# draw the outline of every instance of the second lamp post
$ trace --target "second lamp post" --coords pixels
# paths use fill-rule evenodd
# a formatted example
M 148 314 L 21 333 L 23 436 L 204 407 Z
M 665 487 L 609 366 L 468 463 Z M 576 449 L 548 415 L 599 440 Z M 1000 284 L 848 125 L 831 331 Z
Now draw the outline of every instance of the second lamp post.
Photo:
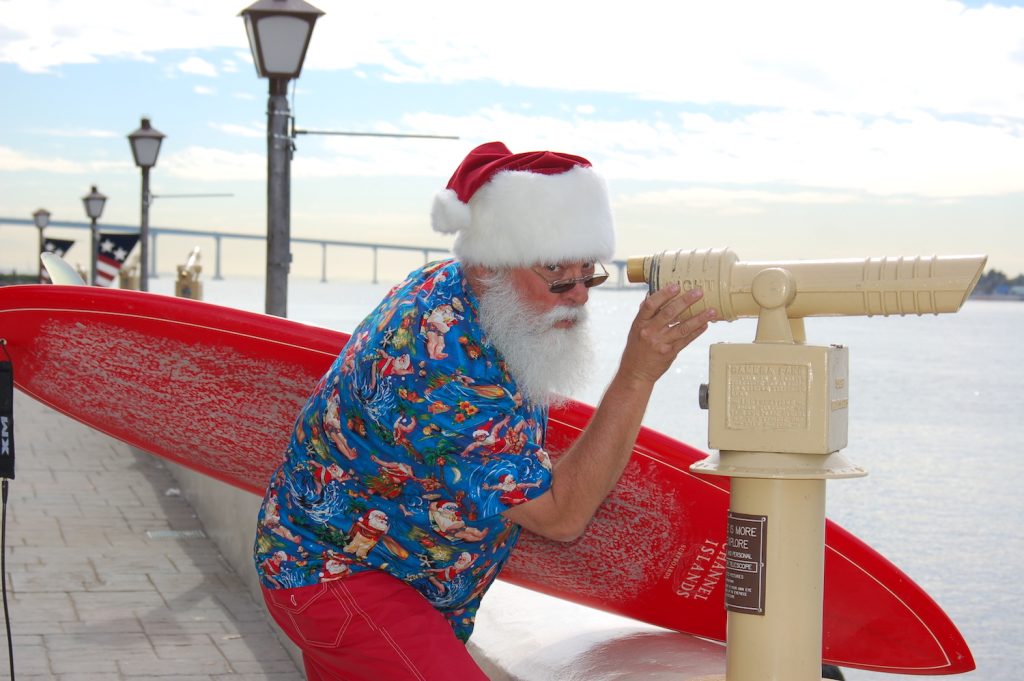
M 149 188 L 149 171 L 156 163 L 161 143 L 165 135 L 151 127 L 149 118 L 142 117 L 141 122 L 141 127 L 128 135 L 136 165 L 141 169 L 142 177 L 140 233 L 140 266 L 139 287 L 141 291 L 148 291 L 149 263 L 149 207 L 153 198 Z

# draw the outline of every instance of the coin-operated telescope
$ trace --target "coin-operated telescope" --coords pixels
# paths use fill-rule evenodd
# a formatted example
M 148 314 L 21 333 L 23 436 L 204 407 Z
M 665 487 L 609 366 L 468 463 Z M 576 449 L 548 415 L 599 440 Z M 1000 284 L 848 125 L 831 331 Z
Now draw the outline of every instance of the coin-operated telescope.
M 817 681 L 821 678 L 825 513 L 825 480 L 867 475 L 838 452 L 847 444 L 848 408 L 848 348 L 806 345 L 803 318 L 817 316 L 860 316 L 952 313 L 958 311 L 980 279 L 986 256 L 914 257 L 762 262 L 744 262 L 728 249 L 669 252 L 627 260 L 627 278 L 633 282 L 647 282 L 652 292 L 675 282 L 684 290 L 703 289 L 703 299 L 684 314 L 684 319 L 713 306 L 721 321 L 753 316 L 759 319 L 753 344 L 716 343 L 710 347 L 709 385 L 701 387 L 701 406 L 709 411 L 709 448 L 718 451 L 690 468 L 697 473 L 732 477 L 727 535 L 726 607 L 728 611 L 726 681 L 759 681 L 764 680 Z

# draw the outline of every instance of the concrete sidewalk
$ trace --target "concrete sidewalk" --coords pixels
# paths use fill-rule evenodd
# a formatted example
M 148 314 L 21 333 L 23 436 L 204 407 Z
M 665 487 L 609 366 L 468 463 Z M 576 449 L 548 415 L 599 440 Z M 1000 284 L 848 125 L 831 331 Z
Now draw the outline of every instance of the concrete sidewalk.
M 207 535 L 164 462 L 90 429 L 16 391 L 14 416 L 17 465 L 8 500 L 6 565 L 16 678 L 23 680 L 94 681 L 116 679 L 195 681 L 263 680 L 298 681 L 305 678 L 273 630 L 265 612 Z M 0 678 L 6 678 L 9 669 L 5 654 L 0 656 Z
M 137 450 L 78 423 L 17 392 L 15 396 L 16 479 L 9 483 L 6 562 L 16 676 L 21 681 L 106 681 L 112 679 L 158 681 L 304 681 L 293 645 L 283 643 L 259 599 L 250 551 L 259 498 Z M 500 581 L 488 592 L 469 649 L 491 681 L 615 681 L 636 678 L 681 681 L 724 677 L 724 647 L 531 592 Z M 0 658 L 0 679 L 7 678 L 8 662 Z

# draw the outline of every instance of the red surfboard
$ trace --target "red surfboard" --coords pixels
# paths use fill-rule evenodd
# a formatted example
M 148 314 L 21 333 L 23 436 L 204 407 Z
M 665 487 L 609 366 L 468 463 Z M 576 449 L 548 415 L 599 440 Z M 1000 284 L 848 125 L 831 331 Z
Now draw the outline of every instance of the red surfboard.
M 347 334 L 283 319 L 170 296 L 90 287 L 42 285 L 0 287 L 0 334 L 13 361 L 16 384 L 22 391 L 58 411 L 125 442 L 258 495 L 283 453 L 295 415 L 348 338 Z M 691 474 L 689 466 L 707 454 L 644 427 L 623 477 L 582 538 L 567 546 L 524 533 L 501 577 L 520 586 L 666 628 L 718 640 L 725 640 L 724 545 L 728 502 L 728 480 Z M 974 662 L 962 635 L 938 605 L 902 571 L 850 533 L 828 520 L 826 530 L 823 660 L 841 666 L 904 674 L 952 674 L 973 670 Z M 573 401 L 551 412 L 546 445 L 554 458 L 574 441 L 593 413 L 591 406 Z

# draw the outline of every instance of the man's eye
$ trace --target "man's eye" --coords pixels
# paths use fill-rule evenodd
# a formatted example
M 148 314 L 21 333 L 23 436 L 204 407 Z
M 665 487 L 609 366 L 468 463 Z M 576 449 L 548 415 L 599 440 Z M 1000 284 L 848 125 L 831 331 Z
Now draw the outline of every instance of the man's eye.
M 548 272 L 555 273 L 556 273 L 560 272 L 562 268 L 560 266 L 556 265 L 546 265 L 545 268 Z

